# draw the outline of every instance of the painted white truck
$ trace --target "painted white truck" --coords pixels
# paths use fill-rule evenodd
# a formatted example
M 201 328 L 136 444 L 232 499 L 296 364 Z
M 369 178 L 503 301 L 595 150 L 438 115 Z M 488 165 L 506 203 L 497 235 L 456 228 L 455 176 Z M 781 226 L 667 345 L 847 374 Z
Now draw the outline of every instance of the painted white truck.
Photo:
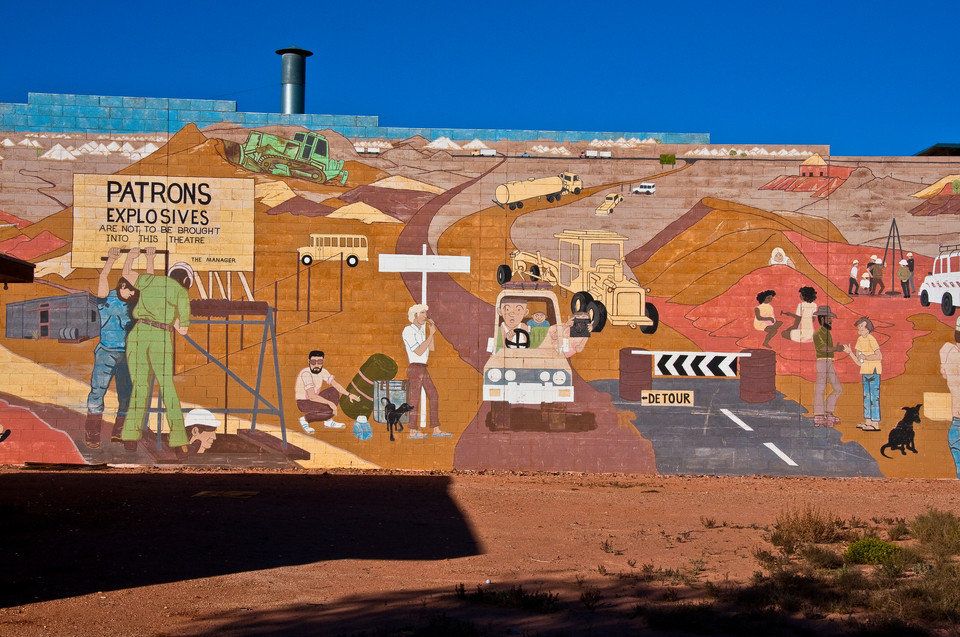
M 940 246 L 940 253 L 933 265 L 933 271 L 924 278 L 919 290 L 920 304 L 925 307 L 933 303 L 939 303 L 944 316 L 952 316 L 955 312 L 960 299 L 960 244 Z

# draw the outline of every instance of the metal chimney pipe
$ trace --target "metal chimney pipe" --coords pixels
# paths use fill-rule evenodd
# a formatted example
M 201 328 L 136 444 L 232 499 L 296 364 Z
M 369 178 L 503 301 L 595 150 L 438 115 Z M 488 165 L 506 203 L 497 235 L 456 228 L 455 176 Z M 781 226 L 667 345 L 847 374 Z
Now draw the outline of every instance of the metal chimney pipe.
M 282 74 L 281 113 L 286 114 L 303 114 L 305 110 L 304 96 L 305 80 L 305 66 L 306 58 L 314 54 L 310 51 L 294 47 L 276 50 L 276 53 L 282 56 Z

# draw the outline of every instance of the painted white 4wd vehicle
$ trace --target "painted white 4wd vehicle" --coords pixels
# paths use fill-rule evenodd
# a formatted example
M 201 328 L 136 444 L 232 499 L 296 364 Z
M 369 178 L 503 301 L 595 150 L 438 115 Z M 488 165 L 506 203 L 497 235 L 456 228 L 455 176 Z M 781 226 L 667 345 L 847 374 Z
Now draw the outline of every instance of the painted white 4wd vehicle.
M 550 331 L 550 327 L 562 323 L 557 297 L 549 283 L 513 282 L 505 284 L 497 299 L 493 336 L 488 342 L 487 351 L 492 354 L 483 369 L 483 400 L 490 402 L 496 429 L 510 429 L 510 406 L 541 406 L 541 411 L 554 414 L 553 421 L 562 429 L 565 404 L 574 401 L 572 370 L 563 350 L 569 346 L 568 339 L 561 338 L 559 344 Z M 528 318 L 540 316 L 541 325 L 530 325 Z
M 944 316 L 952 316 L 960 302 L 960 244 L 940 246 L 940 256 L 934 261 L 933 272 L 925 277 L 920 287 L 920 301 L 922 306 L 926 307 L 933 303 L 940 303 Z

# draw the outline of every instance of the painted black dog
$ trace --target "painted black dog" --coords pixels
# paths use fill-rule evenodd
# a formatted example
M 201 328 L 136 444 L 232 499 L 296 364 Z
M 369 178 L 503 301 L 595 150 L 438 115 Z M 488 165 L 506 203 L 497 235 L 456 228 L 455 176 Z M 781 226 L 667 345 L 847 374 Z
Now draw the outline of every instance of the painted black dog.
M 919 404 L 912 407 L 907 406 L 902 408 L 905 412 L 903 417 L 889 433 L 888 438 L 888 442 L 881 447 L 880 451 L 883 456 L 890 458 L 884 452 L 885 449 L 900 450 L 902 455 L 906 455 L 907 448 L 914 453 L 917 453 L 914 443 L 915 434 L 914 423 L 920 424 L 919 411 L 923 404 Z
M 403 425 L 399 419 L 406 413 L 415 408 L 405 402 L 398 406 L 391 402 L 385 396 L 380 400 L 382 401 L 387 422 L 387 429 L 390 435 L 390 440 L 395 442 L 394 431 L 398 433 L 403 430 Z

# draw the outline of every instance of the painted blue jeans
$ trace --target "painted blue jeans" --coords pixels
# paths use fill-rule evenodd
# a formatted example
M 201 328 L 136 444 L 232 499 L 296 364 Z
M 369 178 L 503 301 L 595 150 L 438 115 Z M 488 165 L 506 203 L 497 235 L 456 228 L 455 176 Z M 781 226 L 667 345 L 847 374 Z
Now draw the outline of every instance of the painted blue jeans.
M 876 373 L 862 375 L 863 399 L 863 413 L 864 419 L 879 422 L 880 418 L 880 374 Z
M 116 380 L 116 391 L 119 405 L 117 417 L 125 417 L 129 407 L 132 390 L 132 382 L 129 370 L 125 350 L 115 351 L 98 346 L 95 351 L 95 361 L 91 379 L 91 389 L 87 399 L 87 411 L 91 414 L 102 414 L 104 410 L 104 397 L 112 379 Z
M 948 432 L 948 441 L 950 449 L 954 459 L 958 479 L 960 479 L 960 417 L 954 417 Z

